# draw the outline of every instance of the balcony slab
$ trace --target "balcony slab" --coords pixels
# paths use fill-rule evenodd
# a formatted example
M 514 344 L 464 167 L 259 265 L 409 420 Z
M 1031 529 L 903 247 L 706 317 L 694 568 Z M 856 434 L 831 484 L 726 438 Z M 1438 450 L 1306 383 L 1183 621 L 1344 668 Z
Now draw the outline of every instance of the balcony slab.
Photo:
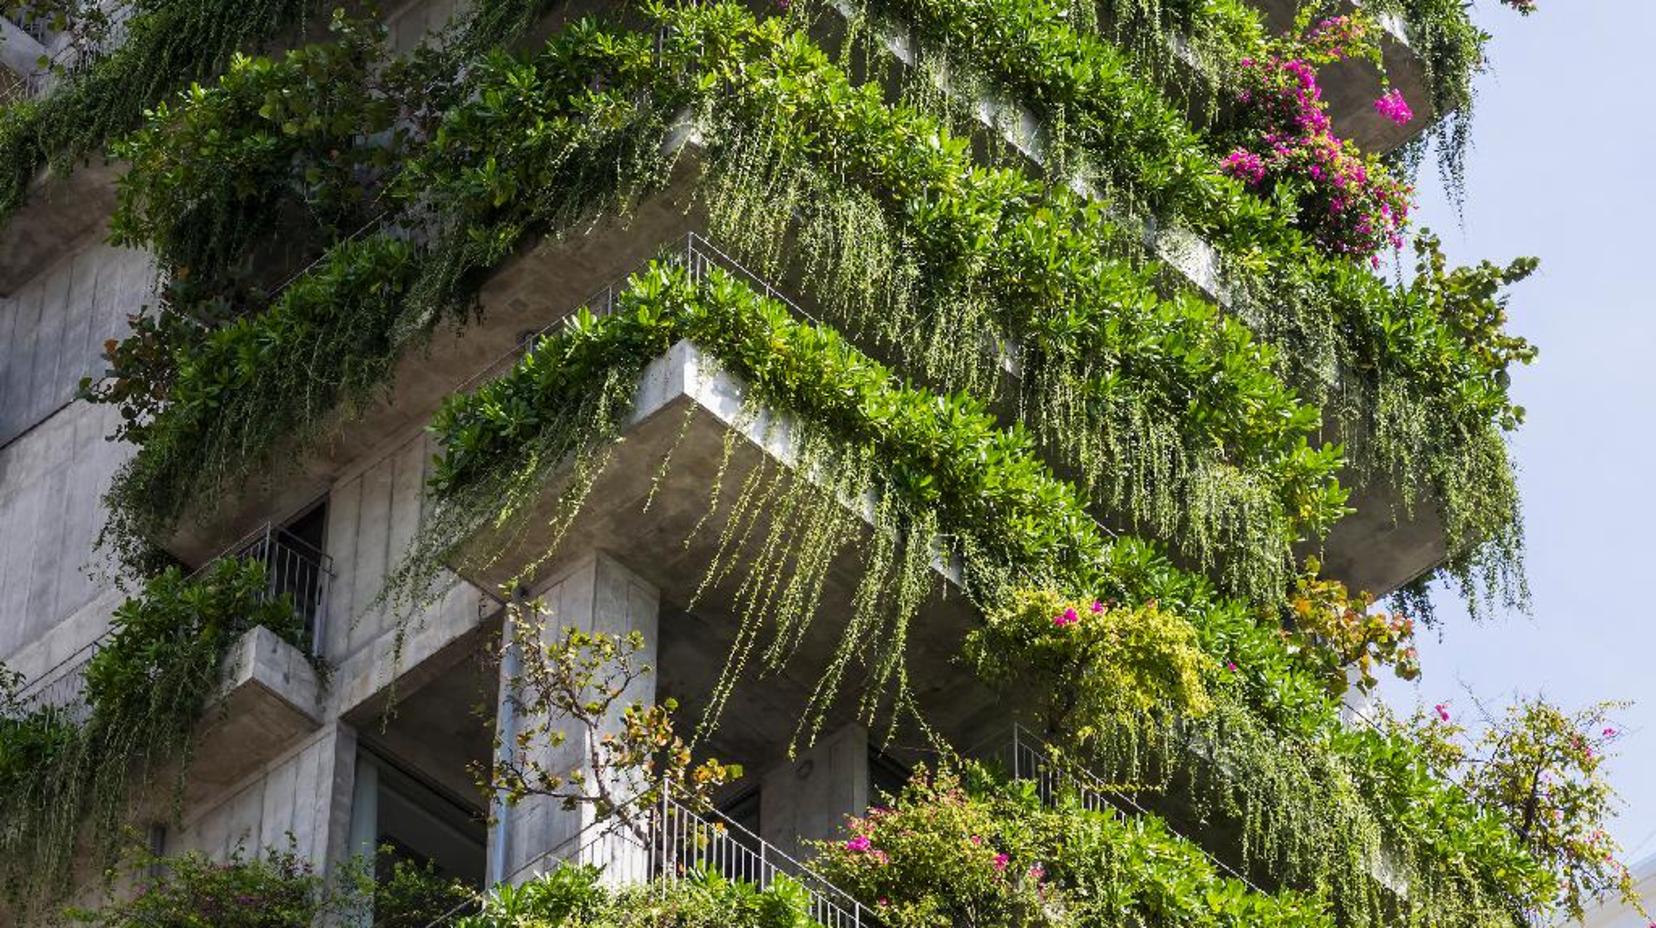
M 321 685 L 314 667 L 301 651 L 261 625 L 247 632 L 233 645 L 223 665 L 219 689 L 208 708 L 196 742 L 186 782 L 186 800 L 217 795 L 278 756 L 302 736 L 317 729 L 322 722 Z
M 696 719 L 721 675 L 741 624 L 736 575 L 702 589 L 703 578 L 716 557 L 741 482 L 757 467 L 773 468 L 788 480 L 811 479 L 799 470 L 798 429 L 790 415 L 750 405 L 747 387 L 692 344 L 683 341 L 647 367 L 611 458 L 590 490 L 586 504 L 556 541 L 557 557 L 545 557 L 555 546 L 551 523 L 568 478 L 555 476 L 510 524 L 486 530 L 468 540 L 450 567 L 482 589 L 498 591 L 519 583 L 531 588 L 558 569 L 560 558 L 595 549 L 609 552 L 661 592 L 658 695 L 677 698 L 687 719 Z M 744 671 L 723 715 L 715 748 L 722 757 L 757 766 L 779 762 L 796 734 L 801 714 L 835 652 L 863 573 L 862 556 L 871 546 L 872 526 L 833 560 L 826 573 L 819 611 L 784 667 L 763 672 L 751 665 Z M 959 589 L 959 565 L 935 561 L 936 581 L 905 650 L 910 679 L 928 723 L 947 733 L 971 731 L 979 717 L 995 716 L 1005 708 L 956 662 L 964 635 L 978 621 L 976 609 Z M 856 720 L 858 678 L 853 670 L 824 723 L 824 732 Z M 769 513 L 727 557 L 741 564 L 762 545 Z M 875 502 L 858 499 L 841 501 L 868 524 Z M 715 505 L 710 498 L 722 472 L 723 491 Z M 735 431 L 723 468 L 727 434 Z
M 33 184 L 23 205 L 0 225 L 0 297 L 11 296 L 21 286 L 52 265 L 80 242 L 107 234 L 109 218 L 115 205 L 115 179 L 119 169 L 112 163 L 96 160 L 63 174 L 44 169 Z
M 476 372 L 519 349 L 527 337 L 571 315 L 596 291 L 615 281 L 704 223 L 692 199 L 703 168 L 697 148 L 683 137 L 670 143 L 681 150 L 669 184 L 621 218 L 608 217 L 564 236 L 531 242 L 492 274 L 480 294 L 480 313 L 461 328 L 442 323 L 426 345 L 405 354 L 396 365 L 390 388 L 353 416 L 338 413 L 324 431 L 327 438 L 295 460 L 279 449 L 274 455 L 279 473 L 250 481 L 235 498 L 218 501 L 220 508 L 187 514 L 164 547 L 187 563 L 200 563 L 267 520 L 303 509 L 364 461 L 374 461 L 423 427 L 444 398 L 463 388 Z

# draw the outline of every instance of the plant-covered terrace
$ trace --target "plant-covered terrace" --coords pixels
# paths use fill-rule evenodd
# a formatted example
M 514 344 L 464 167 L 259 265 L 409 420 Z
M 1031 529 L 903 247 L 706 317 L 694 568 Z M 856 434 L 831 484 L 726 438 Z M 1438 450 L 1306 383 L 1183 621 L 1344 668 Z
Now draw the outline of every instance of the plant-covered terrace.
M 1320 95 L 1319 68 L 1381 55 L 1375 11 L 1400 14 L 1428 66 L 1432 101 L 1377 96 L 1376 113 L 1407 125 L 1411 103 L 1461 132 L 1483 46 L 1461 3 L 1404 2 L 1301 9 L 1287 34 L 1270 31 L 1255 9 L 1235 2 L 1061 4 L 1047 0 L 887 0 L 862 6 L 620 3 L 598 18 L 558 19 L 559 3 L 483 2 L 438 42 L 393 60 L 375 24 L 334 12 L 326 40 L 259 57 L 320 12 L 300 3 L 236 9 L 210 0 L 154 0 L 135 9 L 126 44 L 43 99 L 11 105 L 0 116 L 0 146 L 13 170 L 0 210 L 16 212 L 44 164 L 60 172 L 106 148 L 123 164 L 110 237 L 156 254 L 164 297 L 110 353 L 112 374 L 85 391 L 122 411 L 119 437 L 137 448 L 109 494 L 108 546 L 139 571 L 191 520 L 211 521 L 249 476 L 281 472 L 395 389 L 397 364 L 464 328 L 490 326 L 482 288 L 532 249 L 635 214 L 692 170 L 693 213 L 713 238 L 811 307 L 815 323 L 723 273 L 698 278 L 665 261 L 629 279 L 616 313 L 576 316 L 495 381 L 446 401 L 431 422 L 443 453 L 430 487 L 439 507 L 387 597 L 412 597 L 486 525 L 510 521 L 572 459 L 578 488 L 602 470 L 645 366 L 687 339 L 804 428 L 802 472 L 837 474 L 829 486 L 797 491 L 787 558 L 743 568 L 788 593 L 745 616 L 743 629 L 772 656 L 819 614 L 810 572 L 847 544 L 840 499 L 876 498 L 858 609 L 847 619 L 824 701 L 859 663 L 874 682 L 865 704 L 906 710 L 905 643 L 925 633 L 924 592 L 938 544 L 959 563 L 979 625 L 954 646 L 987 686 L 1046 684 L 1036 705 L 1047 732 L 1103 777 L 1185 797 L 1242 868 L 1282 895 L 1276 900 L 1116 864 L 1109 880 L 1167 880 L 1157 924 L 1276 923 L 1305 906 L 1304 924 L 1518 924 L 1618 885 L 1612 857 L 1597 843 L 1549 856 L 1480 794 L 1443 776 L 1443 756 L 1421 730 L 1348 728 L 1338 712 L 1351 675 L 1366 689 L 1377 665 L 1416 674 L 1408 619 L 1386 615 L 1300 559 L 1343 519 L 1353 484 L 1400 508 L 1434 508 L 1448 571 L 1479 595 L 1522 596 L 1520 516 L 1504 436 L 1523 419 L 1507 394 L 1508 369 L 1534 350 L 1504 329 L 1506 292 L 1534 263 L 1449 268 L 1429 233 L 1410 231 L 1408 165 L 1366 154 L 1336 135 Z M 1217 305 L 1144 246 L 1145 223 L 1196 233 L 1220 255 L 1226 300 Z M 985 139 L 973 108 L 986 92 L 1028 108 L 1047 144 L 1038 163 Z M 982 815 L 1017 799 L 920 786 L 904 800 L 917 816 Z M 1166 837 L 1090 824 L 1084 840 L 1124 849 Z M 1376 271 L 1413 233 L 1415 273 L 1404 283 Z M 1178 35 L 1201 67 L 1172 80 L 1165 51 Z M 559 24 L 544 49 L 510 52 L 549 12 Z M 891 58 L 887 32 L 900 25 L 920 52 L 911 65 Z M 880 885 L 861 857 L 838 862 L 850 883 Z M 837 48 L 817 44 L 832 16 Z

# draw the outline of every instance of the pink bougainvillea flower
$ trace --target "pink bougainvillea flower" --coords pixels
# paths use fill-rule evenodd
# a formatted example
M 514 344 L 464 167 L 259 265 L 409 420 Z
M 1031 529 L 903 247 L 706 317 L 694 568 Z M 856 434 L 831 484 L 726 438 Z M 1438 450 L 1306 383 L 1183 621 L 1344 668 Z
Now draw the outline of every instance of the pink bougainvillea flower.
M 1076 624 L 1081 620 L 1079 614 L 1074 607 L 1067 607 L 1064 612 L 1054 618 L 1054 624 L 1059 627 L 1065 627 Z
M 1440 703 L 1433 706 L 1437 715 L 1442 722 L 1449 722 L 1451 717 L 1446 704 Z
M 1612 727 L 1605 727 L 1602 732 L 1602 736 L 1608 738 L 1614 738 L 1617 734 L 1617 730 Z
M 975 846 L 981 846 L 983 842 L 982 836 L 974 834 L 970 836 L 970 842 Z
M 1091 605 L 1090 609 L 1095 614 L 1099 614 L 1105 611 L 1105 606 L 1100 600 L 1094 600 Z
M 1251 186 L 1258 186 L 1266 177 L 1266 168 L 1263 158 L 1256 153 L 1242 149 L 1237 149 L 1228 154 L 1221 164 L 1221 170 Z
M 1400 90 L 1393 88 L 1374 101 L 1374 108 L 1383 116 L 1400 126 L 1405 125 L 1414 118 L 1413 112 L 1404 98 Z
M 993 866 L 996 871 L 1004 871 L 1008 865 L 1009 861 L 1009 856 L 1005 852 L 997 853 L 993 859 Z
M 1238 672 L 1239 669 L 1237 664 L 1233 661 L 1227 660 L 1225 665 L 1227 670 L 1233 673 Z
M 1028 873 L 1030 877 L 1038 882 L 1044 879 L 1045 875 L 1045 871 L 1043 865 L 1039 861 L 1030 867 Z
M 865 835 L 856 835 L 846 841 L 845 846 L 846 850 L 853 852 L 864 852 L 870 849 L 871 843 L 870 838 Z

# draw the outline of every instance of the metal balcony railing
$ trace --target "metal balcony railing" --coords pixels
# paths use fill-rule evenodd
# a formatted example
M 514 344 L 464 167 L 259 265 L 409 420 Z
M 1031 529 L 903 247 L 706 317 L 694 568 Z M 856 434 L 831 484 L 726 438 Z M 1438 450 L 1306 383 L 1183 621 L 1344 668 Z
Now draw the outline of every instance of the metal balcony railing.
M 626 817 L 613 816 L 592 824 L 512 874 L 507 882 L 524 882 L 569 864 L 600 867 L 602 882 L 613 886 L 659 882 L 670 885 L 707 869 L 729 880 L 747 882 L 763 890 L 784 877 L 802 885 L 809 897 L 807 915 L 822 928 L 877 928 L 879 923 L 868 909 L 804 864 L 715 810 L 700 814 L 678 799 L 667 797 Z M 478 908 L 470 902 L 437 918 L 428 928 L 445 926 Z
M 979 753 L 985 759 L 1003 764 L 1007 774 L 1014 779 L 1032 782 L 1039 798 L 1046 804 L 1055 804 L 1064 795 L 1071 795 L 1087 810 L 1111 815 L 1124 822 L 1135 816 L 1149 816 L 1153 814 L 1129 795 L 1115 788 L 1019 724 L 1014 724 L 1009 738 L 999 749 Z M 1220 872 L 1240 881 L 1254 892 L 1265 893 L 1245 875 L 1207 851 L 1201 844 L 1180 833 L 1163 819 L 1162 823 L 1169 833 L 1184 840 L 1197 850 Z
M 129 19 L 134 7 L 132 0 L 117 0 L 103 5 L 97 27 L 84 34 L 54 31 L 42 19 L 26 16 L 11 21 L 19 30 L 48 50 L 43 62 L 34 62 L 26 72 L 15 74 L 15 80 L 0 90 L 0 108 L 46 95 L 61 80 L 87 70 L 126 40 Z
M 325 634 L 326 599 L 332 572 L 330 556 L 287 531 L 266 524 L 192 574 L 198 576 L 225 557 L 253 559 L 265 565 L 266 587 L 260 598 L 267 602 L 289 595 L 304 629 L 304 644 L 311 654 L 320 658 Z M 22 686 L 15 695 L 9 710 L 19 716 L 45 709 L 59 711 L 80 720 L 89 708 L 84 705 L 84 670 L 113 633 L 111 629 Z

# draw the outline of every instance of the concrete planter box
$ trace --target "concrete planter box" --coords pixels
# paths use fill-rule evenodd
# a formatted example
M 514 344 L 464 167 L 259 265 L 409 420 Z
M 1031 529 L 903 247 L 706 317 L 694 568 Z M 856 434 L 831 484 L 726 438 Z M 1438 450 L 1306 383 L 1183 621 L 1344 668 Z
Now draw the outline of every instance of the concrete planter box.
M 200 726 L 186 782 L 188 797 L 216 795 L 267 764 L 305 735 L 321 727 L 321 683 L 311 662 L 301 651 L 262 626 L 248 631 L 233 645 L 221 669 L 221 682 Z

